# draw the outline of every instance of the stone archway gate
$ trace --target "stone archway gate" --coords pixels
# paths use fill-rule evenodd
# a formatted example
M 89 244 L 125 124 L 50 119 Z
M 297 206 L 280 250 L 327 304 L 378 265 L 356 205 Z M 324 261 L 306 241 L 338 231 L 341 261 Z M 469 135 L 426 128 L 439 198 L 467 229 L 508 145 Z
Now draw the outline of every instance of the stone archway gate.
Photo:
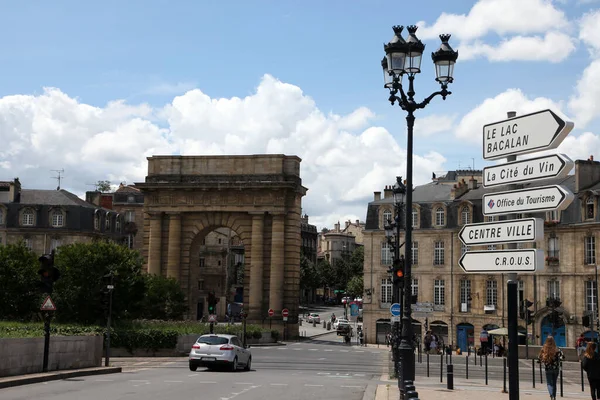
M 243 241 L 245 252 L 244 289 L 244 308 L 248 313 L 248 322 L 263 322 L 269 308 L 275 310 L 274 322 L 281 321 L 281 309 L 290 309 L 289 334 L 297 333 L 297 322 L 299 299 L 301 230 L 301 200 L 307 190 L 300 182 L 300 157 L 281 155 L 248 155 L 242 156 L 148 156 L 148 174 L 144 183 L 135 183 L 145 195 L 143 255 L 147 263 L 148 272 L 178 279 L 188 296 L 190 315 L 195 315 L 199 293 L 196 282 L 199 272 L 197 261 L 199 245 L 206 234 L 216 228 L 227 227 L 236 232 Z

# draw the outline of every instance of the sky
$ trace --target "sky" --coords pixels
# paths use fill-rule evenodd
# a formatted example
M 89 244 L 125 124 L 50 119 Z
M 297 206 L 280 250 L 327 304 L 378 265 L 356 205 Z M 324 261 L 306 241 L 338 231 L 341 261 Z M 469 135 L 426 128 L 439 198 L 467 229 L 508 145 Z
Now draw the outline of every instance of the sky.
M 365 219 L 368 202 L 373 200 L 373 192 L 394 183 L 396 175 L 406 176 L 406 113 L 389 102 L 381 68 L 383 45 L 393 38 L 392 25 L 418 25 L 417 35 L 426 45 L 420 74 L 414 80 L 417 101 L 439 89 L 430 55 L 440 45 L 438 34 L 452 33 L 450 44 L 459 54 L 449 98 L 435 98 L 425 109 L 417 111 L 414 138 L 414 183 L 429 183 L 433 172 L 471 168 L 480 169 L 493 163 L 482 160 L 482 125 L 505 119 L 508 111 L 524 114 L 550 108 L 576 125 L 557 151 L 575 159 L 600 158 L 600 0 L 507 0 L 395 2 L 375 0 L 337 1 L 231 0 L 227 2 L 171 0 L 106 0 L 99 2 L 32 0 L 0 3 L 0 181 L 19 177 L 24 189 L 56 189 L 55 170 L 65 170 L 61 187 L 82 196 L 99 180 L 130 184 L 145 180 L 148 156 L 175 154 L 191 155 L 280 153 L 302 157 L 301 176 L 308 192 L 303 201 L 303 211 L 320 230 L 339 221 Z

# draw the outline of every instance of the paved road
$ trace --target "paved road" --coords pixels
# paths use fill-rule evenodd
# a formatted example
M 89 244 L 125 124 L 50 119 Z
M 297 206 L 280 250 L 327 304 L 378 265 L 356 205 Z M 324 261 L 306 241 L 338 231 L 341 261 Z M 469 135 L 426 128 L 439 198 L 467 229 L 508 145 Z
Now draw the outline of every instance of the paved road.
M 207 371 L 202 369 L 195 372 L 189 371 L 186 358 L 150 359 L 114 359 L 114 365 L 123 365 L 125 372 L 113 375 L 85 377 L 3 389 L 0 396 L 4 400 L 46 399 L 51 400 L 107 400 L 129 399 L 159 400 L 170 399 L 261 400 L 268 398 L 284 398 L 291 400 L 321 398 L 345 400 L 362 399 L 368 384 L 376 384 L 387 368 L 387 350 L 343 345 L 334 333 L 316 340 L 275 347 L 251 347 L 253 356 L 252 371 L 246 372 Z

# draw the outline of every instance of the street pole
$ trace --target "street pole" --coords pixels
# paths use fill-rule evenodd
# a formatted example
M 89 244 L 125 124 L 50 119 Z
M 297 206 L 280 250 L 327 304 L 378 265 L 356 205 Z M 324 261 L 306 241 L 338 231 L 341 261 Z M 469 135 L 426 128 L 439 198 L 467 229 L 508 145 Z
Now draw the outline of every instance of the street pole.
M 598 267 L 596 264 L 595 269 L 595 282 L 596 308 L 592 314 L 592 321 L 591 325 L 592 325 L 591 329 L 592 333 L 592 338 L 593 336 L 594 328 L 594 324 L 596 321 L 600 321 L 600 320 L 597 316 L 599 304 L 598 289 Z
M 114 283 L 113 279 L 115 279 L 111 273 L 110 278 L 110 285 L 107 286 L 109 298 L 107 322 L 106 342 L 105 345 L 105 366 L 108 367 L 110 358 L 110 334 L 111 328 L 112 310 L 112 306 Z
M 50 334 L 50 329 L 51 313 L 47 311 L 44 314 L 44 339 L 43 362 L 43 367 L 42 371 L 47 373 L 48 369 L 49 352 Z

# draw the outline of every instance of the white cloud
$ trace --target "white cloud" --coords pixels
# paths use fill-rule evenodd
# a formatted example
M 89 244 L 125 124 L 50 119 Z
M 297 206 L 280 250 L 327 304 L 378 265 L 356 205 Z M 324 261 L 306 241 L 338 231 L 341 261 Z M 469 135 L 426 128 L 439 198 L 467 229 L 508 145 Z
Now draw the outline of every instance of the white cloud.
M 281 153 L 298 155 L 303 159 L 301 177 L 309 191 L 303 202 L 304 211 L 311 216 L 311 221 L 329 227 L 341 217 L 357 216 L 364 221 L 367 201 L 372 200 L 373 193 L 392 183 L 396 175 L 405 175 L 406 151 L 386 129 L 372 125 L 373 112 L 366 108 L 359 108 L 345 115 L 326 114 L 298 87 L 265 75 L 254 93 L 243 98 L 211 98 L 197 88 L 174 98 L 170 104 L 158 110 L 145 105 L 131 105 L 121 101 L 114 101 L 101 108 L 82 103 L 57 89 L 47 89 L 39 96 L 19 95 L 0 98 L 0 166 L 5 172 L 2 180 L 19 176 L 25 188 L 55 188 L 51 170 L 64 168 L 66 179 L 62 186 L 77 193 L 82 193 L 91 188 L 86 185 L 107 178 L 113 183 L 142 181 L 147 173 L 146 157 L 153 154 L 232 154 Z M 428 182 L 432 170 L 443 170 L 444 157 L 436 152 L 414 155 L 415 183 Z M 452 126 L 453 117 L 432 115 L 421 119 L 420 128 L 425 135 L 435 132 L 436 128 L 427 125 Z
M 561 103 L 556 103 L 549 99 L 541 97 L 530 99 L 525 96 L 520 89 L 510 89 L 492 98 L 488 98 L 461 119 L 456 130 L 456 135 L 459 139 L 469 141 L 475 143 L 482 143 L 483 137 L 483 126 L 498 121 L 506 119 L 508 111 L 516 111 L 517 115 L 529 113 L 545 109 L 551 109 L 559 115 L 566 118 L 566 117 L 561 111 Z
M 460 56 L 461 60 L 467 60 L 482 56 L 491 61 L 548 61 L 554 63 L 563 62 L 576 48 L 574 39 L 563 33 L 553 32 L 549 32 L 542 36 L 515 36 L 501 41 L 497 46 L 493 46 L 480 41 L 476 41 L 472 43 L 464 43 L 460 45 Z M 556 51 L 557 48 L 562 51 Z
M 415 123 L 414 132 L 415 137 L 427 137 L 432 136 L 438 133 L 447 132 L 453 129 L 456 118 L 456 115 L 442 115 L 432 114 L 417 119 Z
M 563 153 L 569 156 L 572 160 L 583 159 L 588 159 L 590 155 L 595 155 L 597 159 L 600 152 L 600 137 L 592 132 L 585 132 L 577 136 L 573 135 L 568 135 L 555 152 Z
M 597 101 L 600 99 L 600 59 L 592 61 L 590 65 L 586 67 L 576 86 L 575 92 L 569 100 L 569 110 L 574 114 L 575 118 L 576 127 L 584 127 L 600 114 L 600 102 Z
M 586 14 L 581 18 L 579 38 L 588 46 L 592 55 L 597 57 L 599 55 L 600 47 L 600 31 L 598 28 L 600 24 L 600 10 L 595 10 Z
M 175 95 L 179 94 L 184 93 L 195 88 L 196 84 L 192 82 L 179 82 L 174 84 L 170 83 L 160 83 L 152 86 L 143 91 L 142 94 L 157 95 Z
M 567 26 L 567 19 L 564 13 L 553 5 L 551 1 L 545 0 L 479 0 L 471 9 L 468 14 L 452 14 L 442 13 L 433 25 L 429 26 L 423 21 L 418 23 L 419 29 L 418 36 L 424 39 L 436 38 L 440 33 L 452 33 L 457 39 L 469 41 L 483 37 L 490 33 L 495 33 L 499 35 L 541 33 L 550 30 L 560 29 Z

